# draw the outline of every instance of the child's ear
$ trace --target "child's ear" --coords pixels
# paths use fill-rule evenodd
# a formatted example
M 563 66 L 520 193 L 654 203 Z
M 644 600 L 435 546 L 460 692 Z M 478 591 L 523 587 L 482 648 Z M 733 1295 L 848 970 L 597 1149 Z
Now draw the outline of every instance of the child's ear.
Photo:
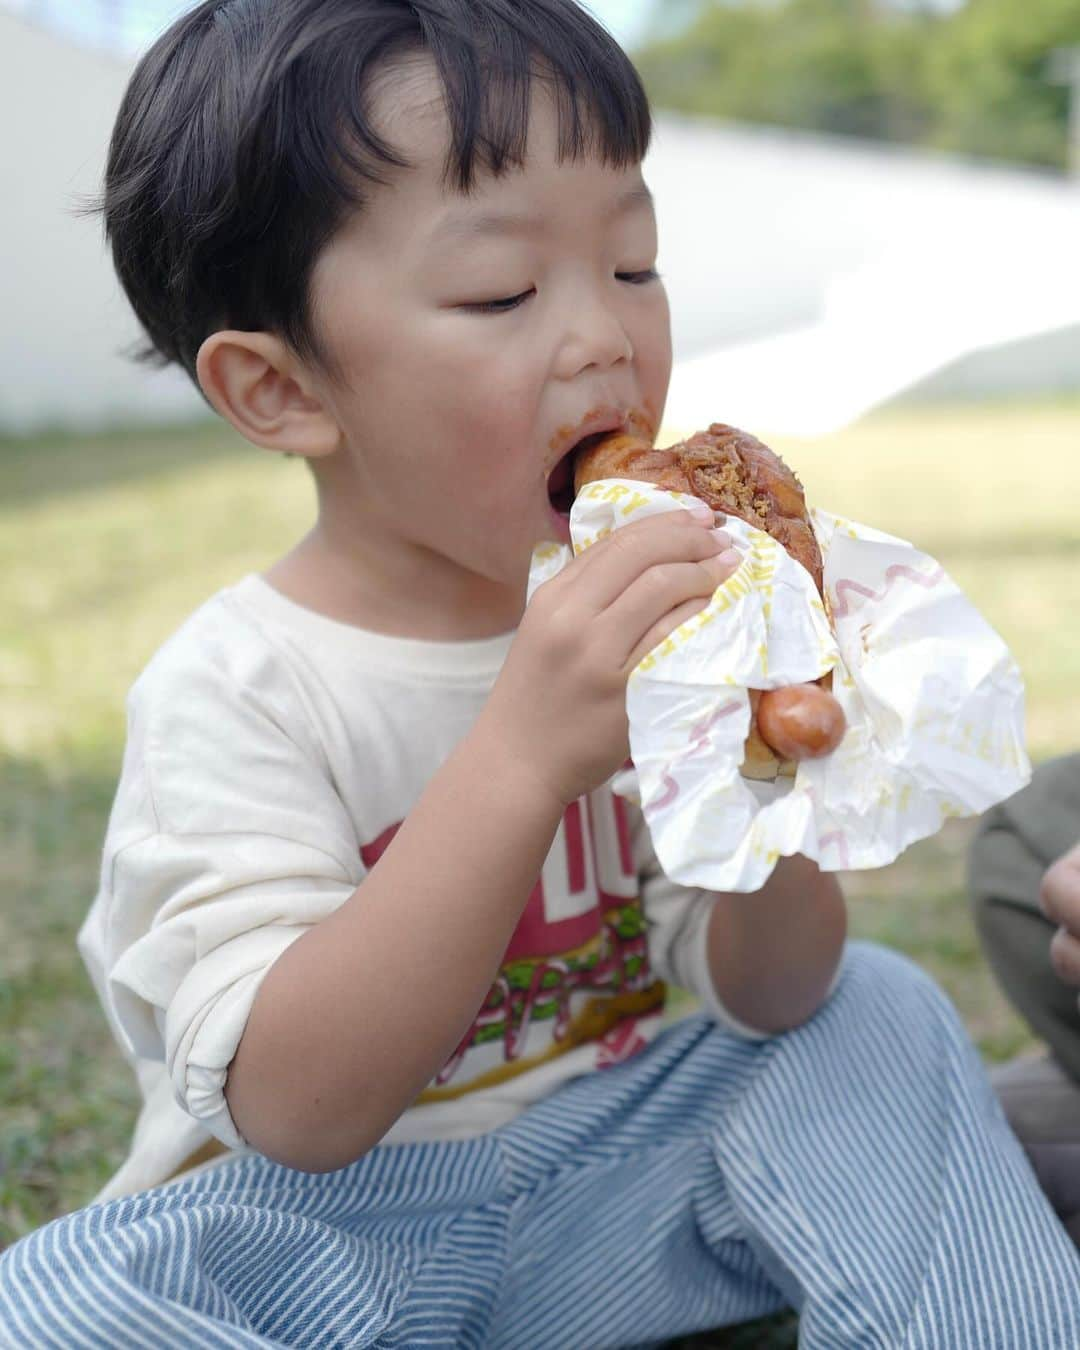
M 196 368 L 200 386 L 212 406 L 248 440 L 261 447 L 313 459 L 332 454 L 341 444 L 340 428 L 319 397 L 309 375 L 281 339 L 267 332 L 218 331 L 204 341 L 197 356 Z

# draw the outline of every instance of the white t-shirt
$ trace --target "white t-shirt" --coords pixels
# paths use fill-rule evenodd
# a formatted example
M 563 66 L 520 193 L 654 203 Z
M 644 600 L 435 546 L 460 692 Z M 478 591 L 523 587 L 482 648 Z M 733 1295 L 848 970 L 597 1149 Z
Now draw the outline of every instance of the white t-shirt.
M 254 574 L 206 602 L 157 653 L 131 690 L 124 766 L 105 841 L 99 894 L 79 935 L 79 947 L 119 1042 L 133 1063 L 144 1099 L 129 1158 L 99 1199 L 161 1184 L 217 1139 L 229 1149 L 243 1148 L 222 1090 L 260 982 L 285 948 L 352 896 L 447 755 L 472 727 L 510 646 L 512 634 L 482 641 L 441 643 L 393 638 L 338 623 L 285 598 Z M 737 1033 L 754 1036 L 719 1005 L 707 970 L 705 936 L 711 896 L 672 885 L 658 867 L 639 811 L 604 787 L 568 808 L 492 990 L 458 1052 L 382 1142 L 466 1138 L 503 1124 L 570 1078 L 621 1061 L 647 1044 L 661 1027 L 665 981 L 688 988 Z M 421 998 L 432 973 L 425 971 L 401 997 Z

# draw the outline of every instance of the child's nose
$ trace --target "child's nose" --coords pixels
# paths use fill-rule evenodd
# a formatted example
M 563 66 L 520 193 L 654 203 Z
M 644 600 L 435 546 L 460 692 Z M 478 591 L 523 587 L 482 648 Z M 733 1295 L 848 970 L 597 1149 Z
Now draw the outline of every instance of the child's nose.
M 630 362 L 634 355 L 633 343 L 618 314 L 598 299 L 583 292 L 576 301 L 565 332 L 562 355 L 563 373 L 570 377 L 590 368 L 606 369 L 623 362 Z

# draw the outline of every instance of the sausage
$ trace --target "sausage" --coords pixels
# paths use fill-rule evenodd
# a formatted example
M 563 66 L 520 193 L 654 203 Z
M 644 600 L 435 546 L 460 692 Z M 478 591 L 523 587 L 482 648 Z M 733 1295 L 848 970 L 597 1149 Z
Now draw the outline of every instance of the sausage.
M 836 698 L 819 684 L 800 684 L 763 692 L 757 710 L 757 725 L 763 739 L 782 760 L 802 761 L 828 755 L 840 745 L 846 731 L 846 718 Z

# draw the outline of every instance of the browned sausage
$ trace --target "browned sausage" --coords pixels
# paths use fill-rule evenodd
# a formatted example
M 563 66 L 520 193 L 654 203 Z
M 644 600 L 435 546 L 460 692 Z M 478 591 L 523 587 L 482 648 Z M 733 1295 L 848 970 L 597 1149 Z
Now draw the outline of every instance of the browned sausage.
M 842 740 L 846 730 L 846 720 L 837 698 L 817 684 L 800 684 L 762 693 L 757 710 L 757 724 L 763 739 L 781 759 L 798 761 L 822 757 L 834 751 Z

